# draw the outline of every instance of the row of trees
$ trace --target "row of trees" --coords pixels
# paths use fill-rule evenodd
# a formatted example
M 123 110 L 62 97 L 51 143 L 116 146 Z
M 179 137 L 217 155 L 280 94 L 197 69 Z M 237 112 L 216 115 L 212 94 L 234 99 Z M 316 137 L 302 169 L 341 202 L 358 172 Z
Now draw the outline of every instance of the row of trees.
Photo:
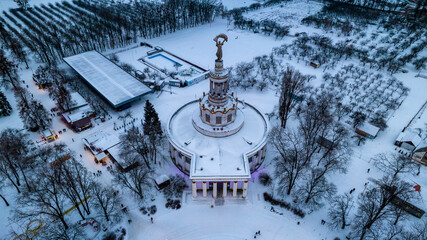
M 394 12 L 398 12 L 407 14 L 416 18 L 421 18 L 426 16 L 427 9 L 427 5 L 426 1 L 422 0 L 413 0 L 415 1 L 403 0 L 394 1 L 388 0 L 334 0 L 331 2 L 345 3 L 341 4 L 334 3 L 341 7 L 347 7 L 346 4 L 351 6 L 359 6 L 365 8 L 385 11 Z
M 162 3 L 156 2 L 139 1 L 126 3 L 120 2 L 109 5 L 102 2 L 90 2 L 77 0 L 72 3 L 66 2 L 44 5 L 26 10 L 21 9 L 13 10 L 9 13 L 4 11 L 4 15 L 13 25 L 8 23 L 5 19 L 1 18 L 0 33 L 2 39 L 9 39 L 5 45 L 23 62 L 27 62 L 24 46 L 30 50 L 43 62 L 49 65 L 61 62 L 64 57 L 91 50 L 103 51 L 109 48 L 121 47 L 137 41 L 138 37 L 150 38 L 185 28 L 194 26 L 212 21 L 216 7 L 213 0 L 205 0 L 201 1 L 191 0 L 180 1 L 174 0 L 168 0 Z
M 234 26 L 242 29 L 249 30 L 255 33 L 262 33 L 270 36 L 272 34 L 277 38 L 282 38 L 289 34 L 289 27 L 285 26 L 281 26 L 281 25 L 273 21 L 265 19 L 266 20 L 258 21 L 251 19 L 247 19 L 242 15 L 246 12 L 256 10 L 263 7 L 267 7 L 272 5 L 276 5 L 280 3 L 288 1 L 289 0 L 271 0 L 263 3 L 254 3 L 247 7 L 235 8 L 225 13 L 227 17 L 229 22 L 232 20 L 234 21 Z
M 11 60 L 6 56 L 6 52 L 2 49 L 0 49 L 0 64 L 1 84 L 7 88 L 12 87 L 18 102 L 17 106 L 19 111 L 19 114 L 24 124 L 25 128 L 35 131 L 41 128 L 42 129 L 48 128 L 50 124 L 51 120 L 47 111 L 44 107 L 40 102 L 33 98 L 33 95 L 28 92 L 25 88 L 21 87 L 21 83 L 17 71 L 18 66 Z
M 0 68 L 1 80 L 0 84 L 7 88 L 12 87 L 16 97 L 18 104 L 19 115 L 24 123 L 24 127 L 32 131 L 36 131 L 41 128 L 41 129 L 45 129 L 49 127 L 51 120 L 47 111 L 43 105 L 33 97 L 33 94 L 29 93 L 27 89 L 21 87 L 21 82 L 18 73 L 18 65 L 12 60 L 8 57 L 6 52 L 2 49 L 0 49 Z M 8 109 L 7 105 L 4 106 Z
M 385 121 L 393 110 L 398 108 L 401 102 L 405 99 L 409 92 L 409 89 L 403 85 L 403 83 L 395 78 L 386 79 L 382 74 L 375 73 L 351 64 L 343 66 L 335 75 L 326 73 L 322 76 L 327 86 L 320 86 L 330 92 L 333 92 L 336 97 L 337 103 L 335 107 L 337 116 L 339 120 L 344 117 L 349 116 L 351 119 L 353 127 L 357 127 L 367 121 L 383 130 L 387 127 Z
M 307 17 L 302 20 L 302 24 L 312 25 L 329 31 L 333 28 L 338 30 L 340 34 L 347 36 L 352 35 L 354 31 L 360 34 L 354 38 L 334 43 L 330 38 L 322 42 L 320 37 L 311 36 L 306 39 L 299 39 L 290 45 L 295 53 L 303 58 L 307 56 L 321 64 L 328 63 L 332 67 L 343 57 L 357 56 L 364 66 L 367 65 L 371 68 L 381 69 L 385 69 L 391 73 L 395 73 L 409 63 L 414 64 L 418 70 L 425 68 L 425 61 L 423 56 L 419 56 L 420 51 L 426 47 L 426 40 L 421 37 L 426 34 L 425 28 L 417 22 L 410 24 L 404 19 L 392 15 L 380 14 L 376 11 L 364 8 L 358 8 L 351 5 L 339 3 L 335 2 L 324 7 L 321 12 Z M 374 32 L 367 37 L 371 38 L 362 39 L 368 35 L 362 30 L 367 28 L 368 24 L 378 24 L 381 30 Z M 376 39 L 384 30 L 388 32 L 378 43 Z M 396 32 L 400 34 L 391 40 L 389 38 L 397 34 Z M 356 23 L 357 27 L 353 24 Z
M 340 31 L 344 36 L 349 36 L 352 32 L 356 31 L 360 31 L 360 29 L 354 27 L 353 25 L 348 19 L 344 21 L 339 21 L 335 19 L 327 17 L 327 16 L 316 15 L 312 15 L 307 17 L 306 17 L 301 21 L 303 24 L 316 26 L 318 28 L 322 28 L 326 30 L 336 29 Z

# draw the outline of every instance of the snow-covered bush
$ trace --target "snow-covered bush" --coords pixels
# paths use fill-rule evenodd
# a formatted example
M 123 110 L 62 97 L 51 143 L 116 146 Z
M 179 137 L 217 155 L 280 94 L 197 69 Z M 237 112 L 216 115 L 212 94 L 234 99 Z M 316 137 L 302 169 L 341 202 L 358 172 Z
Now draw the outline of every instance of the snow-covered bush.
M 261 173 L 259 176 L 259 180 L 262 185 L 265 186 L 270 186 L 272 183 L 272 179 L 269 174 L 265 173 Z
M 305 215 L 304 211 L 297 207 L 292 206 L 291 203 L 289 203 L 285 201 L 278 200 L 272 197 L 269 193 L 265 192 L 264 191 L 263 197 L 264 195 L 264 200 L 270 203 L 275 206 L 279 206 L 282 208 L 284 208 L 290 211 L 294 214 L 304 219 Z
M 177 210 L 181 208 L 181 204 L 180 200 L 176 200 L 168 199 L 166 204 L 165 205 L 166 208 L 176 209 Z

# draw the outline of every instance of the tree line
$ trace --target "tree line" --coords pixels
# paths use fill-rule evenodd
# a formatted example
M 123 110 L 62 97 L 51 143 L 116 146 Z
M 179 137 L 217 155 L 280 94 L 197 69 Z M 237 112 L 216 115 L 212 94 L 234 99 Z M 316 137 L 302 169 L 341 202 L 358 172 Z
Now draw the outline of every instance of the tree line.
M 7 47 L 18 56 L 20 61 L 27 62 L 24 46 L 37 56 L 38 60 L 49 65 L 61 62 L 64 57 L 91 50 L 105 51 L 107 49 L 126 46 L 137 41 L 138 38 L 151 38 L 182 29 L 210 22 L 213 20 L 217 8 L 212 0 L 204 0 L 200 1 L 192 0 L 179 1 L 175 0 L 167 0 L 162 3 L 146 1 L 126 3 L 120 2 L 108 5 L 102 2 L 92 2 L 76 0 L 72 3 L 64 1 L 32 8 L 28 10 L 16 9 L 9 12 L 3 11 L 3 15 L 14 25 L 8 23 L 4 18 L 0 18 L 0 34 Z M 12 35 L 14 41 L 10 40 Z

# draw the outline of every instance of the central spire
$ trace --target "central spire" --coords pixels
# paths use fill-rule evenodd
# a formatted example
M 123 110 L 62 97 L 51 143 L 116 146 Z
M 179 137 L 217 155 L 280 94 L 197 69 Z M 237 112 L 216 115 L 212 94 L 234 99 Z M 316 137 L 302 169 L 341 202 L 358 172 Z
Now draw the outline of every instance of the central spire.
M 217 48 L 215 64 L 215 69 L 209 72 L 210 82 L 210 89 L 208 94 L 203 93 L 203 97 L 199 99 L 199 109 L 197 117 L 193 117 L 193 124 L 196 129 L 203 134 L 215 137 L 226 137 L 238 132 L 243 125 L 244 117 L 242 112 L 238 112 L 238 100 L 233 93 L 228 94 L 229 86 L 229 81 L 230 72 L 223 69 L 222 51 L 222 47 L 225 42 L 228 41 L 228 37 L 224 34 L 220 34 L 213 39 Z
M 213 39 L 216 43 L 217 50 L 216 54 L 217 58 L 215 61 L 215 68 L 214 72 L 210 71 L 210 89 L 208 98 L 210 103 L 216 107 L 220 107 L 226 105 L 228 101 L 227 93 L 229 88 L 228 79 L 229 75 L 228 73 L 224 73 L 222 55 L 222 46 L 228 39 L 227 35 L 223 34 L 220 34 Z

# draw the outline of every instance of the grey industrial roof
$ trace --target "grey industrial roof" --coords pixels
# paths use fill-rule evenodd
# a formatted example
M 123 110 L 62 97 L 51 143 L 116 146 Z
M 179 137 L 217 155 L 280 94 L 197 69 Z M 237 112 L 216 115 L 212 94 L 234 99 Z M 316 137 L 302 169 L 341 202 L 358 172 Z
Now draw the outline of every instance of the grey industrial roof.
M 152 90 L 139 81 L 102 55 L 96 51 L 87 52 L 64 58 L 64 61 L 86 80 L 85 81 L 89 84 L 107 100 L 112 105 L 116 108 L 126 103 L 130 102 L 143 95 L 152 92 Z

